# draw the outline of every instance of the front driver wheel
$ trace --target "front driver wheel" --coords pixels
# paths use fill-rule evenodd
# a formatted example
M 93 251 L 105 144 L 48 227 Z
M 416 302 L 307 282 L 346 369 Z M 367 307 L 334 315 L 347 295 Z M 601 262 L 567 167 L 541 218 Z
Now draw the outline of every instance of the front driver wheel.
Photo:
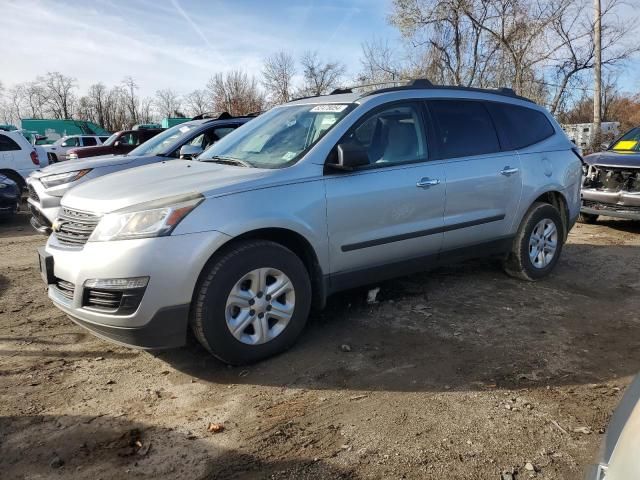
M 536 201 L 524 216 L 517 234 L 513 242 L 511 251 L 505 261 L 504 266 L 506 272 L 510 275 L 524 280 L 533 281 L 548 275 L 554 268 L 561 253 L 565 236 L 560 214 L 554 206 Z
M 308 272 L 299 257 L 282 245 L 272 242 L 259 240 L 242 242 L 232 247 L 205 268 L 194 297 L 191 322 L 195 336 L 208 351 L 226 363 L 237 365 L 251 363 L 284 351 L 293 344 L 304 328 L 311 306 L 311 286 Z

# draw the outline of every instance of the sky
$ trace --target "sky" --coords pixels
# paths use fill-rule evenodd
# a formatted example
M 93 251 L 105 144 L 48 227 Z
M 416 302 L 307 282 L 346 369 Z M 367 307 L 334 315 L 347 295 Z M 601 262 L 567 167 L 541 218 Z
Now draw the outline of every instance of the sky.
M 152 95 L 157 89 L 172 88 L 182 93 L 203 87 L 214 73 L 240 69 L 259 75 L 264 58 L 280 50 L 289 51 L 298 59 L 306 50 L 317 51 L 322 59 L 337 59 L 346 64 L 349 74 L 355 75 L 360 69 L 361 43 L 374 37 L 398 39 L 397 31 L 388 25 L 386 20 L 392 0 L 230 0 L 113 0 L 75 1 L 1 0 L 0 5 L 0 58 L 4 59 L 0 72 L 0 81 L 7 87 L 15 83 L 31 80 L 49 71 L 59 71 L 76 79 L 81 90 L 98 80 L 108 85 L 118 84 L 127 74 L 134 77 L 143 95 Z
M 306 50 L 317 51 L 324 60 L 340 60 L 347 68 L 347 83 L 360 69 L 361 44 L 374 38 L 388 40 L 392 44 L 399 42 L 399 33 L 386 22 L 391 9 L 392 0 L 84 0 L 0 0 L 0 81 L 6 87 L 32 79 L 49 71 L 58 71 L 75 78 L 81 91 L 99 80 L 109 86 L 117 84 L 126 76 L 133 76 L 143 96 L 152 96 L 157 89 L 171 88 L 182 94 L 204 86 L 214 73 L 240 69 L 259 76 L 264 58 L 280 50 L 289 51 L 298 59 Z M 620 86 L 625 90 L 640 91 L 640 58 L 628 65 L 620 78 Z

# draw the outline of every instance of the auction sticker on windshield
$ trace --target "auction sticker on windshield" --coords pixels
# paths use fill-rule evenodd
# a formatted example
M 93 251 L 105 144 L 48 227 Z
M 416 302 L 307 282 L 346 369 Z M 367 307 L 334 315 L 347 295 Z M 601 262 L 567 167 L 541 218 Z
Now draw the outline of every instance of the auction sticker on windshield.
M 341 112 L 345 110 L 348 106 L 347 104 L 328 104 L 324 105 L 319 105 L 311 109 L 310 112 Z

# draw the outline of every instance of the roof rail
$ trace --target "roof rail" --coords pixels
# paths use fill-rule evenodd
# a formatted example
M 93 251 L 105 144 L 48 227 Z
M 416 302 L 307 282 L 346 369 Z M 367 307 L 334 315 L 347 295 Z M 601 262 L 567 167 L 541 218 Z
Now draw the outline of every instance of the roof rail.
M 350 88 L 336 88 L 328 95 L 332 95 L 345 94 L 353 93 L 352 89 Z
M 517 95 L 512 88 L 504 87 L 493 89 L 488 89 L 472 87 L 441 85 L 435 85 L 427 79 L 414 79 L 403 85 L 379 89 L 368 92 L 362 95 L 363 97 L 381 93 L 414 89 L 436 89 L 455 90 L 488 93 L 499 95 L 507 96 L 530 102 L 535 103 L 533 100 Z
M 200 120 L 207 119 L 220 120 L 233 118 L 234 117 L 227 112 L 224 111 L 220 112 L 206 112 L 199 115 L 194 116 L 191 120 Z
M 413 88 L 433 88 L 434 86 L 432 82 L 430 80 L 426 79 L 414 79 L 407 83 L 407 86 L 409 86 Z
M 262 114 L 264 112 L 260 111 L 255 111 L 257 112 L 251 112 L 241 116 L 245 117 L 256 117 Z

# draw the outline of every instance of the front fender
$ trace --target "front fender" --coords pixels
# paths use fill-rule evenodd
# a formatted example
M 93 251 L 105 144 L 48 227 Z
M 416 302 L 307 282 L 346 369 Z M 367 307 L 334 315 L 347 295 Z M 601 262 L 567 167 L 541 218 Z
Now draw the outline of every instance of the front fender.
M 175 234 L 216 230 L 233 238 L 256 230 L 268 228 L 278 228 L 292 231 L 304 237 L 314 249 L 320 265 L 325 272 L 329 270 L 325 190 L 323 179 L 313 180 L 261 189 L 257 189 L 219 197 L 208 198 L 181 222 L 176 229 Z

